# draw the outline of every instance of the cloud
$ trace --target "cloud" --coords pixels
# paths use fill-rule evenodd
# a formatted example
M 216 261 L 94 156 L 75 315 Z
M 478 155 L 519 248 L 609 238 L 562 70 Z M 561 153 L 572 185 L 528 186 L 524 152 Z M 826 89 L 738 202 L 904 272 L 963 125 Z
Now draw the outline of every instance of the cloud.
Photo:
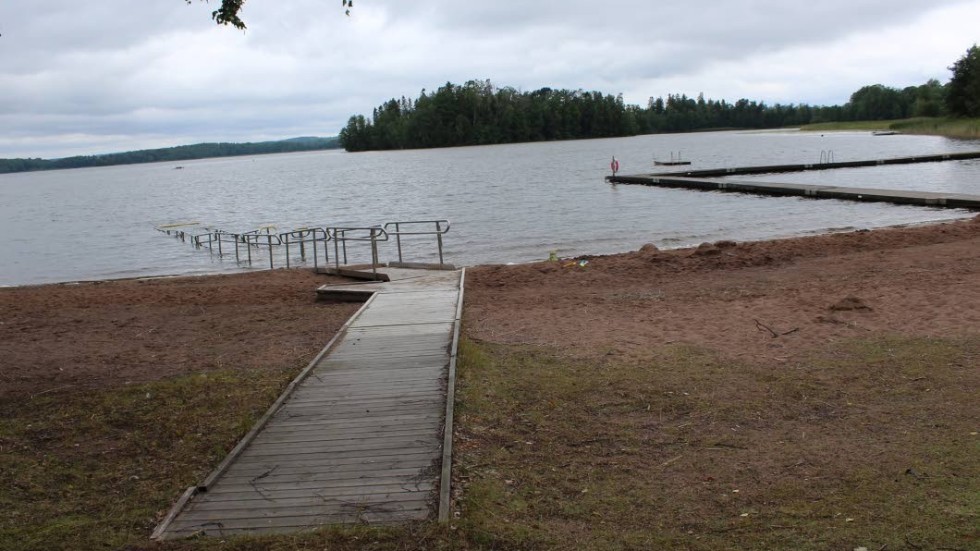
M 421 89 L 478 78 L 527 90 L 547 86 L 624 93 L 627 101 L 644 104 L 649 96 L 683 93 L 732 100 L 744 97 L 772 102 L 841 103 L 858 87 L 875 82 L 902 87 L 949 76 L 945 69 L 977 39 L 970 22 L 980 21 L 980 1 L 834 0 L 809 4 L 769 0 L 634 2 L 615 0 L 599 3 L 578 0 L 513 3 L 490 2 L 361 0 L 348 19 L 339 4 L 320 0 L 247 0 L 243 16 L 249 28 L 245 33 L 210 22 L 214 2 L 99 0 L 89 2 L 8 0 L 0 4 L 0 121 L 0 156 L 62 156 L 212 140 L 241 141 L 305 135 L 334 135 L 354 113 L 370 114 L 372 108 L 391 97 L 416 97 Z

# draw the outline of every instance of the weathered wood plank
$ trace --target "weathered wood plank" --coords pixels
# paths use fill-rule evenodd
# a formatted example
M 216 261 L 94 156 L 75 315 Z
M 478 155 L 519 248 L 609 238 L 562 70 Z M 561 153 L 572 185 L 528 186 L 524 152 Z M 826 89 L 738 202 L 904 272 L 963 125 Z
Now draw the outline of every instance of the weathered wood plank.
M 415 520 L 423 520 L 429 516 L 431 508 L 427 505 L 399 511 L 355 511 L 327 514 L 329 513 L 284 517 L 272 519 L 238 519 L 190 521 L 175 522 L 172 529 L 167 532 L 170 537 L 186 537 L 194 535 L 206 535 L 221 536 L 241 533 L 260 534 L 292 532 L 304 530 L 312 530 L 327 524 L 356 523 L 394 523 Z
M 381 439 L 411 437 L 422 437 L 434 434 L 430 425 L 420 427 L 414 427 L 387 429 L 372 428 L 371 432 L 345 431 L 334 431 L 314 433 L 305 432 L 281 433 L 264 434 L 255 440 L 256 445 L 279 444 L 322 443 L 348 441 L 352 439 Z
M 265 443 L 255 445 L 245 453 L 250 457 L 260 457 L 270 455 L 288 454 L 292 456 L 330 452 L 365 450 L 373 450 L 406 449 L 439 447 L 438 431 L 433 431 L 427 435 L 420 436 L 377 438 L 360 438 L 337 441 L 311 442 Z
M 304 408 L 315 407 L 336 406 L 340 407 L 362 405 L 366 407 L 385 405 L 391 406 L 416 404 L 420 402 L 441 401 L 445 392 L 437 387 L 436 389 L 427 389 L 415 390 L 409 393 L 390 392 L 386 393 L 373 393 L 367 396 L 360 397 L 350 393 L 338 393 L 332 396 L 311 397 L 288 404 L 289 408 L 294 411 Z
M 196 512 L 209 511 L 241 511 L 275 509 L 280 510 L 295 507 L 309 507 L 313 508 L 328 507 L 335 502 L 395 503 L 409 501 L 423 502 L 431 498 L 431 494 L 435 484 L 431 483 L 425 487 L 417 489 L 403 487 L 397 484 L 356 487 L 340 487 L 296 486 L 292 488 L 279 490 L 262 488 L 252 488 L 248 491 L 213 495 L 194 505 L 191 510 Z
M 345 416 L 356 416 L 361 413 L 367 414 L 383 412 L 387 414 L 396 413 L 418 413 L 432 411 L 434 405 L 437 409 L 442 399 L 440 394 L 436 394 L 432 397 L 393 404 L 389 403 L 373 404 L 335 404 L 330 407 L 335 418 L 341 418 Z M 285 414 L 302 414 L 306 412 L 319 412 L 317 406 L 306 406 L 299 404 L 295 406 L 287 406 L 281 409 Z
M 389 414 L 382 412 L 375 412 L 375 414 L 352 419 L 338 418 L 329 413 L 325 414 L 321 413 L 284 418 L 274 426 L 265 430 L 274 431 L 282 429 L 290 430 L 309 425 L 324 426 L 335 426 L 339 425 L 352 427 L 365 426 L 372 426 L 376 423 L 382 423 L 388 425 L 394 422 L 418 422 L 441 418 L 440 412 L 426 412 L 403 415 L 399 414 Z
M 312 478 L 322 473 L 328 474 L 345 471 L 356 471 L 362 468 L 372 468 L 379 472 L 403 467 L 421 469 L 435 463 L 427 451 L 392 456 L 350 457 L 324 457 L 304 458 L 290 461 L 286 458 L 265 458 L 261 460 L 244 461 L 236 463 L 233 469 L 229 469 L 227 476 L 229 479 L 241 477 L 253 478 L 274 469 L 276 474 L 297 474 L 308 473 Z M 224 478 L 216 484 L 221 484 Z
M 333 501 L 323 501 L 319 506 L 313 507 L 308 505 L 296 506 L 278 506 L 272 503 L 262 508 L 230 509 L 226 508 L 212 509 L 201 509 L 209 505 L 204 501 L 192 501 L 185 510 L 198 522 L 219 520 L 223 522 L 235 520 L 254 519 L 271 520 L 277 517 L 294 517 L 339 514 L 361 510 L 377 512 L 415 510 L 430 503 L 429 492 L 419 493 L 404 501 L 389 498 L 369 496 Z M 173 524 L 178 527 L 187 520 L 178 518 Z
M 449 363 L 444 354 L 440 353 L 436 353 L 429 355 L 421 355 L 403 359 L 395 358 L 364 358 L 352 357 L 340 359 L 327 357 L 318 367 L 331 372 L 339 372 L 347 370 L 362 372 L 366 370 L 385 371 L 393 371 L 435 367 L 443 368 Z
M 386 478 L 364 479 L 360 485 L 357 480 L 305 481 L 286 482 L 274 485 L 244 484 L 229 486 L 220 491 L 208 491 L 208 503 L 227 501 L 274 501 L 278 502 L 282 499 L 290 499 L 315 497 L 321 501 L 326 497 L 360 496 L 414 493 L 417 497 L 420 492 L 431 492 L 436 486 L 435 480 L 413 480 L 409 477 L 390 477 Z
M 274 486 L 281 483 L 308 483 L 314 487 L 333 487 L 354 481 L 359 481 L 366 485 L 371 485 L 383 482 L 400 483 L 407 479 L 418 479 L 420 470 L 419 466 L 404 466 L 399 463 L 390 468 L 379 469 L 373 465 L 345 465 L 345 469 L 335 468 L 323 471 L 312 472 L 308 469 L 294 469 L 290 472 L 278 464 L 267 469 L 243 475 L 231 472 L 208 491 L 211 496 L 230 491 L 237 487 Z M 420 463 L 423 468 L 427 465 Z

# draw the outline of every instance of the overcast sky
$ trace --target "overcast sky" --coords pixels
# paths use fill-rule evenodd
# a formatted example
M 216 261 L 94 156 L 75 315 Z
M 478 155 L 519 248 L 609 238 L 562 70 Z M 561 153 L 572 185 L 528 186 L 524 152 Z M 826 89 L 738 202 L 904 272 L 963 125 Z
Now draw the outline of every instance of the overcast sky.
M 0 0 L 0 157 L 55 157 L 159 147 L 208 141 L 253 141 L 311 135 L 334 136 L 352 114 L 365 114 L 390 97 L 417 97 L 421 90 L 478 78 L 527 91 L 547 87 L 623 93 L 627 102 L 645 105 L 648 97 L 679 93 L 732 101 L 742 98 L 784 103 L 841 104 L 860 86 L 877 83 L 898 87 L 920 84 L 931 78 L 949 81 L 948 67 L 980 38 L 980 0 L 645 0 L 406 1 L 358 0 L 348 18 L 337 0 L 247 0 L 243 14 L 248 31 L 213 25 L 209 16 L 217 2 L 175 0 Z

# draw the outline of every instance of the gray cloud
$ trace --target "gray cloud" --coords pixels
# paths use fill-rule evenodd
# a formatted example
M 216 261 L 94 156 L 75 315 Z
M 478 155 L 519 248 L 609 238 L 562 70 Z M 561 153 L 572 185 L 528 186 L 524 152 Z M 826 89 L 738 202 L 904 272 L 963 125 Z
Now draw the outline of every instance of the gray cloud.
M 373 107 L 391 97 L 416 96 L 421 90 L 480 77 L 527 90 L 545 86 L 592 89 L 624 94 L 629 102 L 644 103 L 648 96 L 683 93 L 734 100 L 740 97 L 783 102 L 832 103 L 844 101 L 858 86 L 876 82 L 897 86 L 917 84 L 928 78 L 947 79 L 946 67 L 978 38 L 970 23 L 980 18 L 980 0 L 828 0 L 817 3 L 758 0 L 668 2 L 586 1 L 490 2 L 361 0 L 348 19 L 337 4 L 323 0 L 248 0 L 243 15 L 250 28 L 244 33 L 210 23 L 211 4 L 173 0 L 94 0 L 90 2 L 5 0 L 0 12 L 0 156 L 58 156 L 212 140 L 254 140 L 307 134 L 334 135 L 353 113 L 369 114 Z

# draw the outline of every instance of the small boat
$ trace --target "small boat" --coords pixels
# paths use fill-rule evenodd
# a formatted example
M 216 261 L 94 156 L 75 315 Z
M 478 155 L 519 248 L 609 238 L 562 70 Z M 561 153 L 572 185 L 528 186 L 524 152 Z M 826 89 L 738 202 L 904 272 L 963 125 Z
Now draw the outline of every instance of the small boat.
M 880 130 L 878 131 L 873 131 L 872 134 L 874 136 L 885 136 L 896 135 L 900 134 L 900 132 L 892 130 Z

